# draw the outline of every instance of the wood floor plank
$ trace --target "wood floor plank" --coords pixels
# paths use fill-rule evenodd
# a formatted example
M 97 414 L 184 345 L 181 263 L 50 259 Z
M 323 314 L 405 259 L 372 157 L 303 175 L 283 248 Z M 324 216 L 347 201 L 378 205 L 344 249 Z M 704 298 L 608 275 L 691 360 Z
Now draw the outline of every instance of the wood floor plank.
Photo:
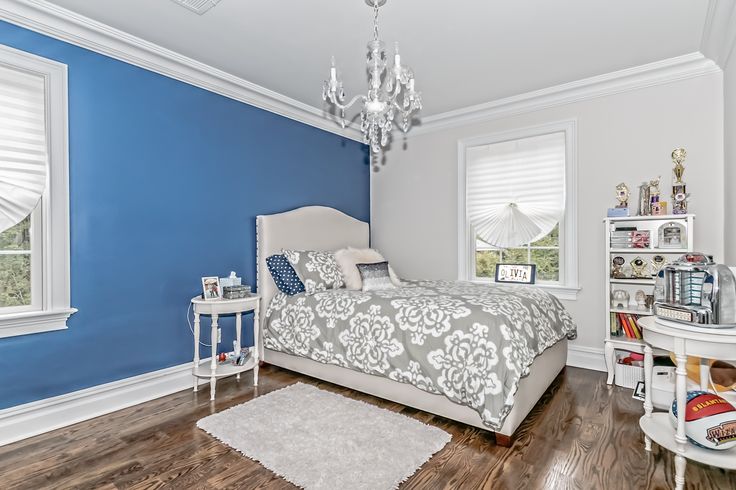
M 401 489 L 552 489 L 575 490 L 604 489 L 670 489 L 673 484 L 674 459 L 672 454 L 655 446 L 652 453 L 645 453 L 638 420 L 643 412 L 640 402 L 632 399 L 630 390 L 606 386 L 604 374 L 569 367 L 561 374 L 520 427 L 511 448 L 498 447 L 490 433 L 440 417 L 268 365 L 261 370 L 261 386 L 253 388 L 249 375 L 238 381 L 231 377 L 218 383 L 217 401 L 211 402 L 206 387 L 195 393 L 185 391 L 0 448 L 0 489 L 64 489 L 265 489 L 292 490 L 296 487 L 255 462 L 226 447 L 196 427 L 196 420 L 297 382 L 309 383 L 329 391 L 358 399 L 441 428 L 452 435 L 452 441 L 404 483 Z M 686 476 L 688 489 L 736 489 L 736 474 L 689 462 Z

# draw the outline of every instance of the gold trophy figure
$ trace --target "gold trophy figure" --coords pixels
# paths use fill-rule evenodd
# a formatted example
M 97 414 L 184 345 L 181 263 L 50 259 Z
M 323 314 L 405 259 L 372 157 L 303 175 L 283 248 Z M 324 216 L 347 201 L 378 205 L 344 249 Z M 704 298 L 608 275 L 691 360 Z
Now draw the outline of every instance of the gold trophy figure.
M 683 163 L 687 156 L 687 151 L 683 148 L 678 148 L 673 150 L 671 156 L 673 161 L 675 165 L 673 169 L 674 174 L 675 178 L 675 184 L 682 184 L 682 177 L 684 173 L 685 168 Z

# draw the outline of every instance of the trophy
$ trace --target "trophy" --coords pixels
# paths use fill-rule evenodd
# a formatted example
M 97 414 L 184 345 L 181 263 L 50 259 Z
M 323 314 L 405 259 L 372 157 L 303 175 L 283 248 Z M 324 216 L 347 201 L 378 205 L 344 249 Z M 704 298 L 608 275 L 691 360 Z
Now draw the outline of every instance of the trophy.
M 652 275 L 655 277 L 666 263 L 666 258 L 662 255 L 656 255 L 652 257 L 651 261 Z
M 675 184 L 679 184 L 683 183 L 682 178 L 685 169 L 683 163 L 686 158 L 687 154 L 686 150 L 683 148 L 678 148 L 673 150 L 671 156 L 673 161 L 675 165 L 673 170 L 675 177 Z
M 618 279 L 627 278 L 623 270 L 623 266 L 625 263 L 625 259 L 621 256 L 615 256 L 612 260 L 612 265 L 611 274 L 612 278 Z
M 628 202 L 630 194 L 630 190 L 626 184 L 622 182 L 616 186 L 616 197 L 619 203 L 615 208 L 628 208 Z
M 638 214 L 641 216 L 647 216 L 651 214 L 650 199 L 650 188 L 648 182 L 643 182 L 639 187 L 639 210 Z
M 672 187 L 672 210 L 673 214 L 687 214 L 687 199 L 689 196 L 686 189 L 686 184 L 682 180 L 685 168 L 683 163 L 687 155 L 685 148 L 678 148 L 673 150 L 671 156 L 674 163 L 673 171 L 675 180 Z
M 637 257 L 630 262 L 633 273 L 633 278 L 649 278 L 646 271 L 648 265 L 641 257 Z
M 649 195 L 650 199 L 649 204 L 649 215 L 653 214 L 652 209 L 659 206 L 660 194 L 660 190 L 659 188 L 661 177 L 658 176 L 657 178 L 650 181 L 648 185 L 649 189 Z

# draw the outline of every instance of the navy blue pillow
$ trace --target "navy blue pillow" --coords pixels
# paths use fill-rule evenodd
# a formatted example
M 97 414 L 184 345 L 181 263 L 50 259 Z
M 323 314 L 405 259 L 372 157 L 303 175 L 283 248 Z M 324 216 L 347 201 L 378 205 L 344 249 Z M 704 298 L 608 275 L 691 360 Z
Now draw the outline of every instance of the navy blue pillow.
M 284 255 L 272 255 L 266 259 L 267 266 L 278 289 L 282 292 L 290 296 L 300 293 L 305 291 L 305 287 L 291 264 Z

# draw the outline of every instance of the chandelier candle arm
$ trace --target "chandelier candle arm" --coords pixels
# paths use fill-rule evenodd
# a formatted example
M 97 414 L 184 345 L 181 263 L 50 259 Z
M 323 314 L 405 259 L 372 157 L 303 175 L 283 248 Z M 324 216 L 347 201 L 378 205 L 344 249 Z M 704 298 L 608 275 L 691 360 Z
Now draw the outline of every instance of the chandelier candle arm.
M 346 127 L 345 111 L 360 100 L 363 105 L 361 112 L 361 130 L 364 136 L 364 141 L 369 144 L 372 152 L 377 153 L 388 144 L 393 126 L 393 122 L 398 113 L 401 118 L 401 128 L 405 133 L 410 127 L 411 115 L 422 108 L 421 96 L 415 89 L 415 80 L 412 70 L 408 67 L 402 66 L 398 43 L 395 43 L 393 66 L 389 67 L 387 54 L 383 42 L 379 40 L 378 8 L 385 4 L 387 0 L 366 0 L 366 3 L 374 9 L 374 37 L 368 44 L 367 64 L 369 75 L 369 87 L 367 95 L 358 95 L 352 98 L 349 103 L 344 104 L 345 98 L 343 83 L 338 74 L 333 56 L 329 80 L 324 82 L 322 96 L 324 101 L 328 101 L 340 111 L 342 127 Z M 398 101 L 403 91 L 403 101 Z

